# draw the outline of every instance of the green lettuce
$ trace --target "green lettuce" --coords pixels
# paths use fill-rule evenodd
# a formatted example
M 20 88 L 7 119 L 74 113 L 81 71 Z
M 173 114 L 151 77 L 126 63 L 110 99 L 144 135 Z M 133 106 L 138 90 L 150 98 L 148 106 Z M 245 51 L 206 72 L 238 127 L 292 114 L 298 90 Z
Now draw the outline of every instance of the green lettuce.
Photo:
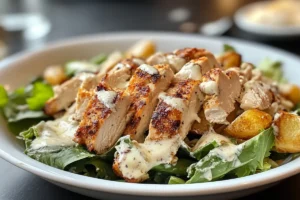
M 279 61 L 274 61 L 268 58 L 264 59 L 257 67 L 263 74 L 265 76 L 272 79 L 277 82 L 282 83 L 286 82 L 286 80 L 284 77 L 284 76 L 282 68 L 282 63 Z
M 192 163 L 196 162 L 188 159 L 184 159 L 182 158 L 178 160 L 176 164 L 173 165 L 169 164 L 163 164 L 156 166 L 150 170 L 158 172 L 160 172 L 173 175 L 180 176 L 186 176 L 187 174 L 187 169 Z
M 235 48 L 232 46 L 228 44 L 224 44 L 223 47 L 223 52 L 236 52 Z
M 44 106 L 47 100 L 51 98 L 54 94 L 52 87 L 48 84 L 41 82 L 37 82 L 33 84 L 33 89 L 32 89 L 30 97 L 26 99 L 26 102 L 30 110 L 35 110 L 33 111 L 40 110 L 44 107 Z
M 33 82 L 27 86 L 18 88 L 14 91 L 8 94 L 4 89 L 3 86 L 0 86 L 0 94 L 7 97 L 6 103 L 0 106 L 1 112 L 4 117 L 8 122 L 8 127 L 12 133 L 18 134 L 22 131 L 26 130 L 33 125 L 37 124 L 39 122 L 44 119 L 51 119 L 43 112 L 42 108 L 47 100 L 53 96 L 53 92 L 51 86 L 37 79 Z
M 17 138 L 23 140 L 24 140 L 26 148 L 26 150 L 29 148 L 33 140 L 37 137 L 38 137 L 39 134 L 36 128 L 34 127 L 30 127 L 28 130 L 21 132 Z
M 182 179 L 174 176 L 171 176 L 169 179 L 168 184 L 184 184 L 185 182 L 186 181 Z
M 213 149 L 219 147 L 217 146 L 221 146 L 215 141 L 211 141 L 200 148 L 190 153 L 198 160 L 199 160 L 204 157 Z
M 38 129 L 36 125 L 27 130 L 20 133 L 18 138 L 24 140 L 26 148 L 25 153 L 30 157 L 38 161 L 53 167 L 60 169 L 87 176 L 105 179 L 114 180 L 116 179 L 116 175 L 112 172 L 112 164 L 113 158 L 111 154 L 113 154 L 113 148 L 105 154 L 101 155 L 97 155 L 86 150 L 83 146 L 75 145 L 75 144 L 68 146 L 54 145 L 56 146 L 48 146 L 37 148 L 33 148 L 31 145 L 36 138 L 40 137 L 41 133 L 39 133 L 40 129 Z
M 245 147 L 239 159 L 242 162 L 246 162 L 252 156 L 254 156 L 253 160 L 247 164 L 237 169 L 236 169 L 235 173 L 238 177 L 242 177 L 250 175 L 255 173 L 257 169 L 262 170 L 264 169 L 264 160 L 265 158 L 270 156 L 270 151 L 274 145 L 274 139 L 273 129 L 269 128 L 253 138 L 245 142 Z
M 104 54 L 100 54 L 90 59 L 90 61 L 91 63 L 99 65 L 100 64 L 104 62 L 107 58 L 108 57 Z
M 93 154 L 87 151 L 87 150 L 80 146 L 70 146 L 66 147 L 60 146 L 45 146 L 47 147 L 42 147 L 38 149 L 26 148 L 25 152 L 28 156 L 38 161 L 50 166 L 60 169 L 64 169 L 70 164 L 83 159 L 95 157 L 95 154 Z
M 5 89 L 1 84 L 0 86 L 0 107 L 1 107 L 5 106 L 8 102 L 8 95 Z
M 239 177 L 244 176 L 255 173 L 257 169 L 262 169 L 263 167 L 265 157 L 269 156 L 269 152 L 273 146 L 274 142 L 274 138 L 273 129 L 271 128 L 262 132 L 258 135 L 243 143 L 238 145 L 231 144 L 227 147 L 223 145 L 209 152 L 206 156 L 196 163 L 192 164 L 188 169 L 188 177 L 190 178 L 186 183 L 197 183 L 210 181 L 219 179 L 225 176 L 227 173 L 232 172 Z M 223 151 L 230 147 L 230 148 L 234 147 L 231 145 L 234 145 L 236 150 L 232 156 L 234 156 L 233 159 L 225 159 L 221 157 L 218 153 L 218 151 Z
M 112 163 L 107 162 L 103 160 L 96 156 L 92 158 L 89 158 L 85 159 L 78 161 L 77 161 L 68 165 L 65 169 L 66 170 L 70 172 L 87 176 L 97 178 L 109 180 L 116 180 L 117 178 L 112 169 Z

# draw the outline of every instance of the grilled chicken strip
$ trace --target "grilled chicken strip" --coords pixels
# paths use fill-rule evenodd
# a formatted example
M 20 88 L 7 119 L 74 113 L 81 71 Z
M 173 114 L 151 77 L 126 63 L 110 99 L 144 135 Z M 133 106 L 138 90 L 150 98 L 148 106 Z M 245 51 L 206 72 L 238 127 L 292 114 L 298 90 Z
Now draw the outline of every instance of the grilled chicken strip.
M 46 114 L 51 115 L 53 115 L 58 112 L 67 108 L 74 102 L 79 88 L 87 89 L 86 88 L 94 87 L 96 82 L 97 78 L 94 74 L 88 73 L 82 73 L 78 75 L 65 82 L 61 85 L 55 87 L 54 90 L 54 97 L 53 97 L 46 102 L 44 110 L 45 110 Z
M 129 81 L 132 76 L 137 68 L 141 65 L 145 63 L 144 60 L 137 58 L 129 58 L 131 59 L 126 59 L 120 62 L 113 67 L 105 76 L 102 80 L 104 82 L 114 89 L 119 90 L 125 90 L 129 83 Z
M 125 59 L 114 66 L 101 80 L 101 82 L 105 83 L 107 85 L 112 89 L 120 91 L 125 90 L 128 85 L 130 79 L 137 68 L 140 65 L 144 63 L 144 61 L 140 59 L 136 58 L 133 58 L 129 59 Z M 93 91 L 89 89 L 95 87 L 88 87 L 90 88 L 84 87 L 85 88 L 80 87 L 77 94 L 76 101 L 76 111 L 74 115 L 74 119 L 78 121 L 82 119 L 83 114 L 86 109 L 88 103 L 90 99 L 93 95 Z
M 215 68 L 206 73 L 203 78 L 203 82 L 200 84 L 200 88 L 203 93 L 207 94 L 205 102 L 203 106 L 206 119 L 211 123 L 222 124 L 228 124 L 227 118 L 230 113 L 235 109 L 235 103 L 238 99 L 240 95 L 241 91 L 241 85 L 238 74 L 232 70 L 224 72 L 219 68 Z
M 74 141 L 78 143 L 87 146 L 88 151 L 94 151 L 99 154 L 103 153 L 110 149 L 115 143 L 121 135 L 125 127 L 125 117 L 131 101 L 130 97 L 122 91 L 115 91 L 108 86 L 102 83 L 100 83 L 97 87 L 92 96 L 83 115 L 83 117 L 75 134 Z
M 76 76 L 65 82 L 61 85 L 57 86 L 55 90 L 54 89 L 55 94 L 52 98 L 47 101 L 45 105 L 45 110 L 46 114 L 51 115 L 53 115 L 58 112 L 67 108 L 74 102 L 79 89 L 81 88 L 86 89 L 84 91 L 84 95 L 86 98 L 87 92 L 87 91 L 96 86 L 95 84 L 90 85 L 83 83 L 86 85 L 82 87 L 81 86 L 81 85 L 85 80 L 85 75 L 83 76 L 80 74 Z M 92 81 L 90 76 L 88 82 L 94 82 L 98 83 L 113 66 L 122 59 L 122 54 L 119 52 L 113 52 L 103 64 L 101 64 L 100 71 L 94 78 Z
M 150 66 L 143 63 L 136 71 L 134 75 L 130 80 L 129 85 L 126 91 L 133 99 L 132 103 L 128 112 L 126 119 L 127 123 L 124 131 L 124 135 L 130 135 L 131 138 L 139 142 L 144 142 L 144 133 L 148 128 L 152 113 L 158 101 L 158 97 L 159 93 L 167 89 L 169 86 L 174 76 L 173 72 L 169 66 L 170 65 L 158 65 Z
M 149 133 L 144 143 L 138 143 L 134 140 L 130 146 L 126 140 L 126 139 L 121 140 L 119 145 L 116 147 L 117 152 L 113 168 L 116 173 L 127 181 L 132 182 L 140 182 L 148 178 L 148 171 L 153 167 L 163 163 L 166 164 L 170 164 L 176 162 L 176 158 L 175 155 L 179 147 L 181 142 L 187 135 L 194 121 L 199 119 L 197 114 L 201 106 L 204 99 L 203 95 L 200 90 L 199 85 L 202 78 L 202 73 L 210 69 L 207 64 L 209 58 L 199 58 L 192 61 L 183 66 L 181 70 L 176 74 L 169 89 L 165 92 L 160 93 L 159 98 L 159 102 L 152 116 L 149 128 Z
M 124 131 L 128 116 L 130 116 L 129 126 L 126 133 L 132 134 L 133 137 L 141 136 L 150 120 L 147 121 L 147 116 L 145 112 L 152 112 L 151 108 L 155 106 L 156 98 L 157 94 L 154 92 L 158 92 L 168 87 L 168 83 L 173 78 L 173 73 L 169 67 L 164 65 L 151 66 L 145 65 L 141 65 L 135 72 L 130 81 L 126 90 L 114 89 L 107 85 L 105 81 L 98 86 L 83 115 L 83 117 L 76 134 L 75 141 L 81 144 L 85 144 L 90 151 L 94 151 L 99 154 L 103 153 L 113 146 Z M 166 82 L 161 82 L 162 79 L 166 79 Z
M 159 64 L 170 64 L 170 65 L 172 69 L 175 73 L 181 70 L 182 67 L 188 62 L 193 59 L 202 58 L 200 57 L 205 57 L 208 59 L 210 66 L 217 67 L 219 67 L 219 64 L 215 58 L 213 54 L 204 49 L 190 48 L 186 48 L 178 50 L 177 50 L 172 53 L 162 54 L 164 53 L 157 53 L 151 56 L 147 59 L 147 63 L 152 64 L 150 65 Z

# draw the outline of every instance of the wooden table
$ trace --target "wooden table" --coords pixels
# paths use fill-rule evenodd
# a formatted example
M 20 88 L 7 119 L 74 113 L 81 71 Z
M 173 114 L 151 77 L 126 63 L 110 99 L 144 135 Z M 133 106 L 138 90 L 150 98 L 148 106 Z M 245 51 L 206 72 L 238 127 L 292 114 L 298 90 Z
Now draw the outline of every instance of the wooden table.
M 177 8 L 188 8 L 191 12 L 190 21 L 200 25 L 206 22 L 214 20 L 224 16 L 232 16 L 236 9 L 252 1 L 246 0 L 214 0 L 206 1 L 202 0 L 194 1 L 186 0 L 152 1 L 148 0 L 140 1 L 120 1 L 72 0 L 41 1 L 23 0 L 1 0 L 0 5 L 0 14 L 6 14 L 10 12 L 39 12 L 45 15 L 50 21 L 52 25 L 52 30 L 45 39 L 46 42 L 67 38 L 74 36 L 112 31 L 137 30 L 148 30 L 179 31 L 180 22 L 173 22 L 167 17 L 170 11 Z M 62 189 L 12 165 L 1 159 L 0 160 L 0 200 L 40 200 L 91 199 L 66 190 Z M 300 200 L 300 175 L 296 175 L 265 191 L 243 198 L 244 199 L 281 199 Z M 287 50 L 300 55 L 300 38 L 286 38 L 279 40 L 250 34 L 242 31 L 233 26 L 225 35 L 248 40 L 260 42 Z M 27 48 L 27 43 L 20 37 L 20 33 L 5 34 L 5 40 L 9 47 L 11 54 Z

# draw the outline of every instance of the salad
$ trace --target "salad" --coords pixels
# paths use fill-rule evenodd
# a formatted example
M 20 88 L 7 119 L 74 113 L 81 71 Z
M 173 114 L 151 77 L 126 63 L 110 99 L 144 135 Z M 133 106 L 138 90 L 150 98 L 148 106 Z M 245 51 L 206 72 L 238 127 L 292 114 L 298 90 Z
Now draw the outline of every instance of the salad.
M 284 76 L 281 62 L 271 60 L 267 58 L 255 66 L 244 61 L 239 53 L 230 45 L 224 45 L 224 51 L 217 56 L 205 49 L 195 48 L 185 48 L 166 53 L 156 52 L 155 45 L 152 41 L 140 41 L 124 52 L 116 51 L 108 55 L 100 54 L 88 60 L 76 60 L 46 68 L 42 76 L 31 81 L 27 86 L 18 88 L 13 91 L 7 91 L 4 85 L 0 87 L 0 110 L 7 123 L 9 130 L 25 143 L 25 154 L 42 163 L 70 172 L 96 178 L 137 183 L 178 184 L 198 183 L 243 177 L 272 169 L 291 161 L 300 155 L 300 86 L 288 83 Z

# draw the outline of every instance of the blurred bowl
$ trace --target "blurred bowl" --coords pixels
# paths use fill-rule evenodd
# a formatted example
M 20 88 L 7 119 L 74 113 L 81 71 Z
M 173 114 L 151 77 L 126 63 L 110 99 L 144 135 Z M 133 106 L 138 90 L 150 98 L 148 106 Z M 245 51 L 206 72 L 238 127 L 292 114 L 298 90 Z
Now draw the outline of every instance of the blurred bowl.
M 298 25 L 273 25 L 265 23 L 265 24 L 254 22 L 250 20 L 248 14 L 252 11 L 256 9 L 264 8 L 274 1 L 268 1 L 266 2 L 258 2 L 249 4 L 241 8 L 235 13 L 234 18 L 235 24 L 241 29 L 248 32 L 261 35 L 272 37 L 285 37 L 296 36 L 300 36 L 300 24 Z

